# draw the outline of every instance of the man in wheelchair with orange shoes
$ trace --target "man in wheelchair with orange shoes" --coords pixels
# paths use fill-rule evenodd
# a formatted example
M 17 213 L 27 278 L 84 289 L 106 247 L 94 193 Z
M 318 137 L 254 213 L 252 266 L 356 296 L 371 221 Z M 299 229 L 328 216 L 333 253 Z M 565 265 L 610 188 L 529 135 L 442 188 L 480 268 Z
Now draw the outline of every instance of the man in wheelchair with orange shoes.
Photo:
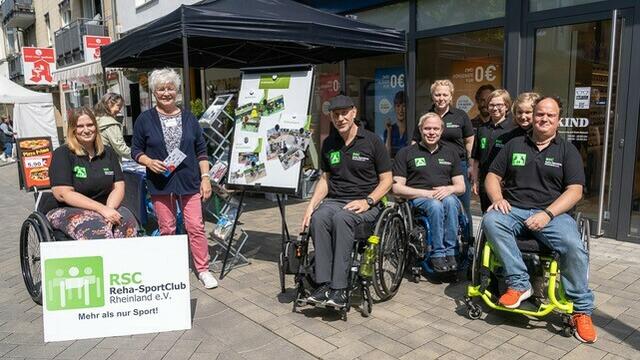
M 516 242 L 516 237 L 525 234 L 529 234 L 559 254 L 562 286 L 568 299 L 575 305 L 570 324 L 575 328 L 575 335 L 581 342 L 592 343 L 596 341 L 597 335 L 591 317 L 594 306 L 594 296 L 588 285 L 589 258 L 574 219 L 568 214 L 576 205 L 582 197 L 585 176 L 581 156 L 575 146 L 557 135 L 561 106 L 557 98 L 543 97 L 537 101 L 534 110 L 533 128 L 528 134 L 515 138 L 508 142 L 492 163 L 485 181 L 486 190 L 492 204 L 485 215 L 482 225 L 488 241 L 502 263 L 507 290 L 499 299 L 499 303 L 506 308 L 515 308 L 532 295 L 532 288 L 526 266 Z

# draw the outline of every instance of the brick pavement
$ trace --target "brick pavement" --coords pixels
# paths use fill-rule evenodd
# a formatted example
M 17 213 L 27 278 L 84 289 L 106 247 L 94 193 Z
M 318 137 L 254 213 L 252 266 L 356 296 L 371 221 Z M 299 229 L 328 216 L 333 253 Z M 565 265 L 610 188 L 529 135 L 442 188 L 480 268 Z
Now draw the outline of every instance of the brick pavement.
M 292 314 L 290 301 L 293 297 L 293 278 L 287 277 L 287 293 L 280 294 L 276 261 L 279 250 L 279 214 L 274 204 L 262 199 L 250 197 L 242 220 L 250 238 L 245 249 L 253 264 L 232 270 L 221 282 L 220 288 L 210 291 L 204 290 L 192 275 L 192 296 L 196 301 L 192 330 L 185 331 L 43 344 L 41 308 L 33 303 L 24 289 L 18 259 L 18 228 L 33 206 L 32 195 L 17 191 L 16 165 L 8 165 L 0 170 L 0 187 L 3 191 L 0 207 L 4 228 L 0 240 L 0 357 L 10 359 L 42 358 L 47 359 L 310 359 L 469 359 L 640 359 L 640 245 L 605 239 L 592 240 L 591 284 L 596 294 L 597 308 L 594 318 L 599 330 L 599 341 L 592 345 L 579 344 L 577 340 L 560 336 L 555 332 L 561 320 L 555 315 L 541 322 L 503 313 L 491 312 L 474 321 L 465 318 L 465 308 L 457 301 L 464 293 L 466 283 L 438 284 L 422 281 L 418 284 L 403 282 L 398 295 L 388 302 L 375 304 L 371 318 L 363 318 L 353 309 L 346 323 L 332 312 L 309 308 Z M 292 201 L 286 209 L 292 234 L 296 231 L 305 203 Z

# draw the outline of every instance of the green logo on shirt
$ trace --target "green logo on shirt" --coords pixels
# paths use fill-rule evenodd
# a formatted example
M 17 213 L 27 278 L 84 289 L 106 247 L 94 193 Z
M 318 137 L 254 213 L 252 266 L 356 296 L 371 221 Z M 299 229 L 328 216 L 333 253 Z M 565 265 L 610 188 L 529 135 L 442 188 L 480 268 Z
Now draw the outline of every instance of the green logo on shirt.
M 81 166 L 75 166 L 73 170 L 75 174 L 75 177 L 80 178 L 87 178 L 87 172 L 85 167 Z
M 512 156 L 512 166 L 525 166 L 526 162 L 526 157 L 528 156 L 524 153 L 513 153 Z
M 329 155 L 330 165 L 337 165 L 340 163 L 341 157 L 340 152 L 338 151 L 332 151 L 334 152 L 330 152 Z
M 426 166 L 426 159 L 424 157 L 414 158 L 415 166 L 416 167 L 422 167 Z
M 484 137 L 480 139 L 480 149 L 486 149 L 487 147 L 487 138 Z

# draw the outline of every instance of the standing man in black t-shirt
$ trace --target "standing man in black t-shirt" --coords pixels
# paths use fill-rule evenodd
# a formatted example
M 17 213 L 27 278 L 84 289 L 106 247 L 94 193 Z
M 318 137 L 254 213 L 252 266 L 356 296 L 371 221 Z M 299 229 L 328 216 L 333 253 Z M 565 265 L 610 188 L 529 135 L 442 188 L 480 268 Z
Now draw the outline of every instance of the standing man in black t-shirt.
M 437 113 L 427 113 L 420 118 L 419 125 L 422 135 L 422 141 L 402 149 L 396 154 L 393 170 L 394 179 L 393 190 L 394 194 L 411 200 L 411 205 L 420 208 L 428 218 L 432 250 L 429 261 L 436 272 L 457 271 L 457 264 L 455 256 L 455 248 L 457 244 L 458 220 L 461 209 L 460 203 L 456 196 L 464 193 L 465 189 L 464 179 L 460 167 L 460 157 L 451 148 L 442 146 L 440 140 L 443 131 L 444 123 Z
M 483 220 L 483 230 L 502 264 L 508 289 L 499 299 L 499 303 L 508 308 L 517 308 L 522 301 L 530 297 L 532 292 L 526 265 L 516 243 L 516 236 L 528 232 L 560 255 L 559 264 L 562 284 L 567 297 L 573 302 L 575 312 L 572 321 L 576 329 L 576 337 L 581 341 L 591 343 L 596 341 L 597 336 L 590 317 L 594 307 L 594 296 L 588 286 L 588 254 L 583 243 L 575 221 L 567 212 L 574 208 L 582 196 L 585 179 L 582 159 L 577 149 L 569 142 L 557 136 L 561 106 L 557 99 L 544 97 L 536 102 L 532 132 L 509 141 L 493 162 L 485 181 L 487 192 L 492 203 Z
M 351 98 L 340 94 L 332 99 L 329 106 L 332 122 L 337 131 L 331 133 L 323 142 L 321 153 L 321 167 L 323 171 L 306 211 L 302 223 L 303 229 L 310 224 L 310 232 L 314 241 L 316 281 L 321 285 L 307 300 L 337 306 L 345 306 L 347 301 L 346 294 L 347 281 L 355 228 L 360 222 L 374 222 L 380 211 L 376 205 L 392 186 L 391 161 L 384 145 L 377 135 L 354 124 L 357 110 Z

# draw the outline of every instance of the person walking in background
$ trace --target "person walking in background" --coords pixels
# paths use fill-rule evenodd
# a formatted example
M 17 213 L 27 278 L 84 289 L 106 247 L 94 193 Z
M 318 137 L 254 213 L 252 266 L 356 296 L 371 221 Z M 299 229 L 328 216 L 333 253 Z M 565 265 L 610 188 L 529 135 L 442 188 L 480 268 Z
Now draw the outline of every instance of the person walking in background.
M 209 258 L 208 243 L 205 233 L 201 202 L 207 200 L 212 193 L 209 175 L 209 164 L 206 146 L 202 130 L 195 116 L 190 112 L 182 110 L 175 104 L 181 85 L 180 76 L 172 69 L 165 68 L 153 71 L 149 78 L 150 88 L 156 100 L 156 106 L 142 113 L 135 122 L 131 154 L 133 159 L 147 168 L 147 185 L 157 217 L 161 235 L 173 235 L 176 231 L 176 200 L 181 207 L 195 269 L 202 284 L 208 289 L 217 287 L 218 283 L 209 269 Z M 178 151 L 186 157 L 173 171 L 169 172 L 163 161 L 171 154 Z
M 0 156 L 0 160 L 11 162 L 15 161 L 12 155 L 13 149 L 13 145 L 15 142 L 15 133 L 11 125 L 10 119 L 6 116 L 2 116 L 2 122 L 0 125 L 0 131 L 2 132 L 3 152 Z
M 116 120 L 117 114 L 121 111 L 124 101 L 121 95 L 114 93 L 106 93 L 95 107 L 95 113 L 103 143 L 113 149 L 120 159 L 131 159 L 131 150 L 126 144 L 123 137 L 122 124 Z

